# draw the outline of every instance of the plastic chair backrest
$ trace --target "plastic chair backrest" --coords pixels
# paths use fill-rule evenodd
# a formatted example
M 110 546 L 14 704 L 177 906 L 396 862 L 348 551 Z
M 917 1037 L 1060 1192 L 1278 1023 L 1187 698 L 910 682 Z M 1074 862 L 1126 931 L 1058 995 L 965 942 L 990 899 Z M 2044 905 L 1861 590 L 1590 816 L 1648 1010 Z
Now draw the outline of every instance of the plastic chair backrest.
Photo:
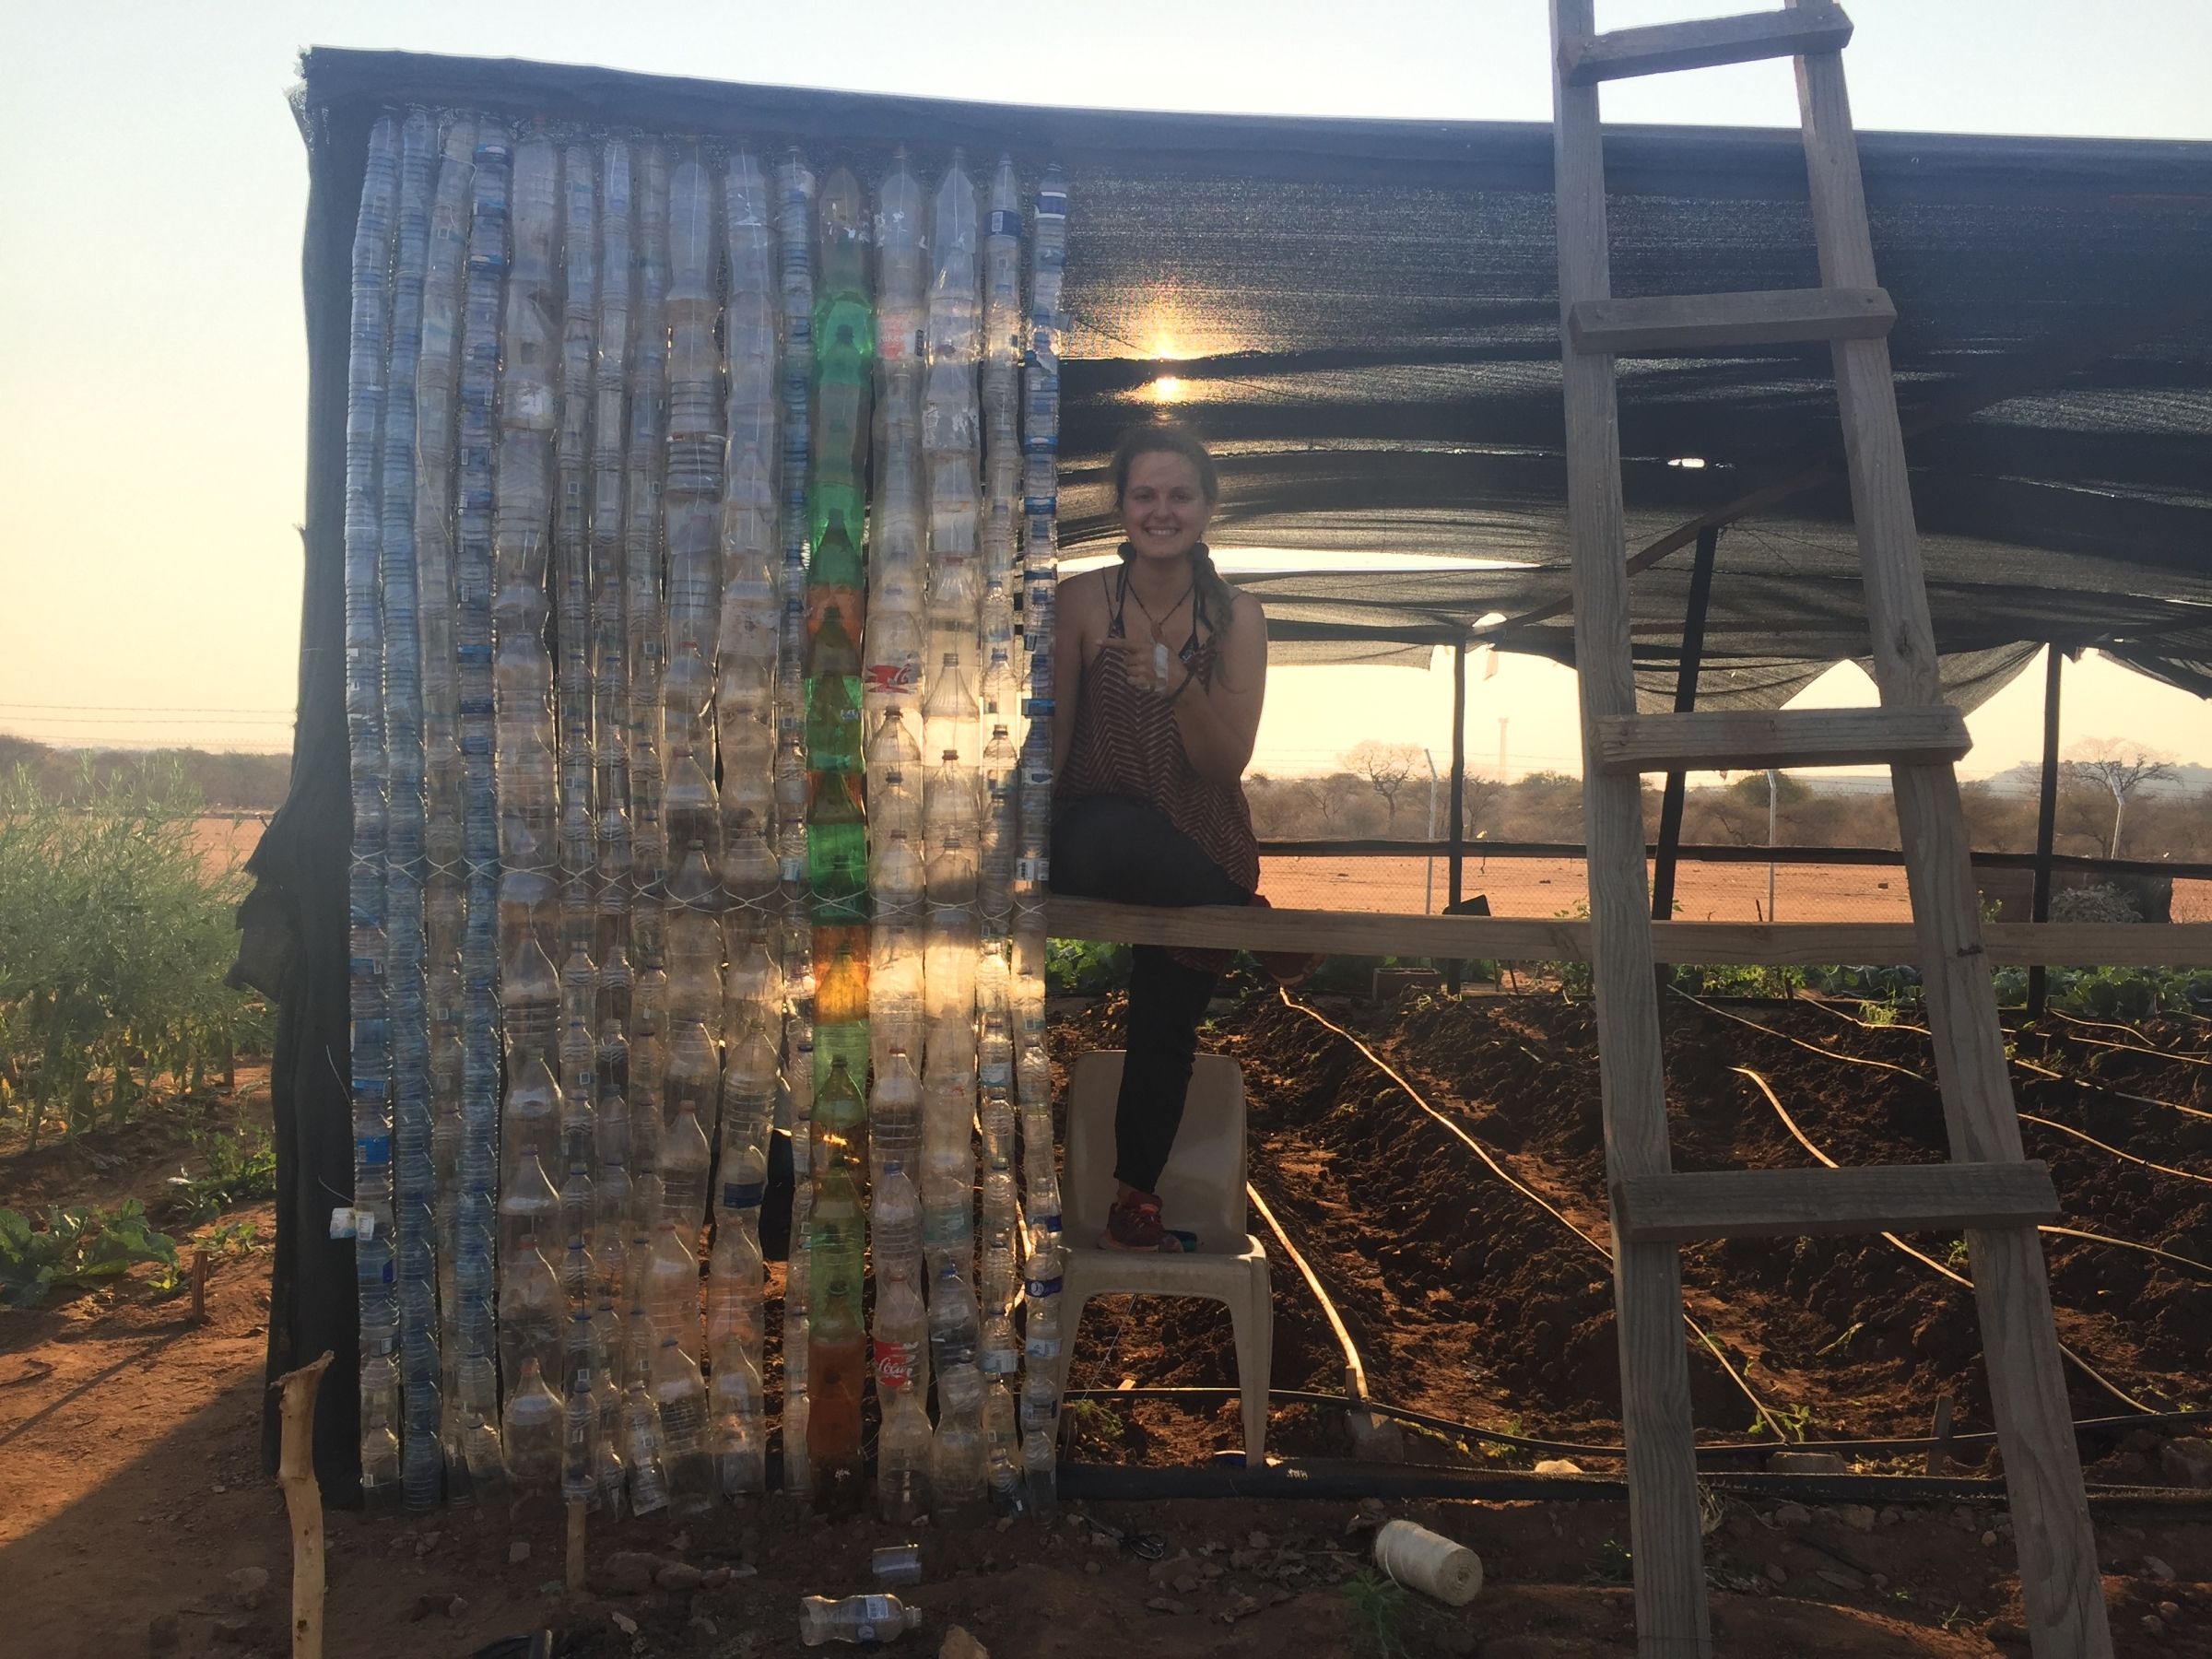
M 1227 1055 L 1197 1054 L 1183 1115 L 1159 1189 L 1168 1225 L 1196 1233 L 1201 1252 L 1242 1252 L 1248 1232 L 1243 1094 L 1240 1066 Z M 1071 1248 L 1087 1249 L 1103 1229 L 1114 1193 L 1114 1113 L 1124 1058 L 1124 1051 L 1093 1051 L 1078 1056 L 1073 1069 L 1067 1123 L 1066 1184 L 1062 1197 Z

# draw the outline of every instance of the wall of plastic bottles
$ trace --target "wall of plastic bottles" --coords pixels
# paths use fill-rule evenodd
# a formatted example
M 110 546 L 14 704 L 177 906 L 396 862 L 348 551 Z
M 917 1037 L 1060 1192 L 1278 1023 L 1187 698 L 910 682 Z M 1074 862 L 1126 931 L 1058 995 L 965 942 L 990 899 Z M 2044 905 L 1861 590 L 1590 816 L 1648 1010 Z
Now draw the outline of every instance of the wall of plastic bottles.
M 1058 171 L 896 153 L 870 179 L 801 154 L 409 111 L 375 123 L 354 244 L 346 492 L 347 700 L 352 760 L 351 988 L 355 1194 L 333 1229 L 354 1241 L 360 1294 L 362 1483 L 371 1507 L 546 1493 L 617 1512 L 693 1512 L 781 1484 L 845 1512 L 866 1500 L 865 1418 L 875 1419 L 875 1502 L 888 1520 L 1052 1504 L 1062 1240 L 1043 1012 L 1058 385 L 1067 201 Z M 777 1133 L 788 1130 L 795 1187 L 775 1385 L 759 1222 Z

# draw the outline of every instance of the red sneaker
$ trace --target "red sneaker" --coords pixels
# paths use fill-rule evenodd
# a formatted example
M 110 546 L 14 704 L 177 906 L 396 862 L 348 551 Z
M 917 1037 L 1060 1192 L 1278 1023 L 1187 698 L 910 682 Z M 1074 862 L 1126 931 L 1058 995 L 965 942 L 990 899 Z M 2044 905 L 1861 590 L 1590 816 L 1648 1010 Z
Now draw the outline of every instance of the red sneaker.
M 1167 1247 L 1168 1236 L 1162 1223 L 1160 1200 L 1154 1194 L 1132 1192 L 1127 1197 L 1117 1199 L 1110 1211 L 1105 1230 L 1100 1238 L 1098 1247 L 1101 1249 L 1156 1253 Z

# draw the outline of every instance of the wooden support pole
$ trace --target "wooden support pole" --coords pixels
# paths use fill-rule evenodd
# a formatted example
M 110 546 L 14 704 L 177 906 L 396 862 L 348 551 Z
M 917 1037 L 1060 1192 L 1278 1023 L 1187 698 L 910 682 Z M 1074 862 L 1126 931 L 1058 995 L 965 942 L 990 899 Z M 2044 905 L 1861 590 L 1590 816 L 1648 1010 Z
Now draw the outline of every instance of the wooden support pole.
M 1614 1255 L 1615 1301 L 1639 1659 L 1708 1659 L 1713 1650 L 1704 1577 L 1678 1248 L 1672 1243 L 1619 1243 Z M 1585 764 L 1583 801 L 1604 1136 L 1608 1174 L 1616 1180 L 1671 1171 L 1640 779 L 1601 776 Z M 1565 350 L 1562 370 L 1574 636 L 1584 756 L 1594 753 L 1597 720 L 1635 713 L 1616 385 L 1610 358 Z M 1562 334 L 1573 305 L 1610 297 L 1603 156 L 1597 94 L 1554 73 L 1554 162 Z M 1554 53 L 1594 33 L 1592 0 L 1554 0 Z
M 1954 1409 L 1954 1398 L 1947 1394 L 1939 1397 L 1934 1415 L 1931 1436 L 1935 1442 L 1927 1452 L 1925 1472 L 1929 1477 L 1944 1477 L 1949 1472 Z
M 2064 652 L 2056 642 L 2046 645 L 2045 689 L 2036 852 L 2030 921 L 2041 924 L 2047 921 L 2052 885 L 2057 790 L 2059 736 Z M 2045 964 L 2038 963 L 2030 966 L 2028 986 L 2028 1018 L 2039 1020 L 2044 1013 L 2047 996 L 2047 973 Z
M 1699 532 L 1688 600 L 1673 709 L 1676 713 L 1694 712 L 1719 527 L 1712 525 Z M 1672 918 L 1682 824 L 1686 803 L 1686 772 L 1673 771 L 1666 775 L 1653 875 L 1652 916 L 1662 923 Z
M 2035 1229 L 2017 1226 L 1966 1230 L 1989 1382 L 2016 1529 L 2023 1600 L 2035 1659 L 2110 1659 L 2113 1649 L 2052 1311 L 2047 1264 Z M 1955 774 L 1950 765 L 1898 765 L 1893 788 L 1919 939 L 1919 958 L 1952 1158 L 1962 1161 L 2015 1161 L 2023 1156 Z M 1872 640 L 1875 676 L 1884 707 L 1930 707 L 1943 700 L 1887 341 L 1841 340 L 1831 346 Z M 1828 55 L 1797 60 L 1797 77 L 1811 208 L 1823 283 L 1839 287 L 1876 286 L 1877 276 L 1856 142 L 1840 59 Z
M 324 1515 L 313 1462 L 313 1426 L 316 1400 L 323 1375 L 334 1359 L 327 1350 L 317 1360 L 280 1377 L 272 1386 L 279 1392 L 280 1451 L 277 1478 L 286 1501 L 293 1542 L 292 1659 L 321 1659 L 325 1587 Z
M 567 1525 L 565 1571 L 565 1587 L 571 1594 L 581 1594 L 584 1589 L 585 1571 L 586 1500 L 571 1498 L 566 1504 Z
M 190 1270 L 191 1318 L 193 1324 L 201 1325 L 206 1323 L 206 1295 L 209 1265 L 209 1260 L 206 1248 L 195 1246 Z

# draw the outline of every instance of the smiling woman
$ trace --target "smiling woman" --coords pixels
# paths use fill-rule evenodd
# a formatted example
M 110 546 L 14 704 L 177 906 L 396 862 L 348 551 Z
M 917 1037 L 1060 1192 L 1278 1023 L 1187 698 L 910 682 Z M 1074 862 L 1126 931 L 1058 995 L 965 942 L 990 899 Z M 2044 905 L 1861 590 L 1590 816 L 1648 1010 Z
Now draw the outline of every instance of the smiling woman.
M 1266 629 L 1258 601 L 1224 583 L 1202 538 L 1220 498 L 1214 461 L 1196 438 L 1182 428 L 1156 422 L 1131 430 L 1113 460 L 1115 496 L 1124 535 L 1118 566 L 1072 578 L 1060 588 L 1055 651 L 1059 668 L 1054 734 L 1056 789 L 1052 864 L 1054 892 L 1152 905 L 1249 904 L 1256 900 L 1259 855 L 1241 782 L 1260 722 L 1266 676 Z M 1116 1114 L 1118 1194 L 1102 1247 L 1158 1251 L 1166 1236 L 1155 1191 L 1175 1138 L 1193 1067 L 1197 1026 L 1223 964 L 1211 955 L 1138 946 L 1133 953 L 1125 1065 Z

